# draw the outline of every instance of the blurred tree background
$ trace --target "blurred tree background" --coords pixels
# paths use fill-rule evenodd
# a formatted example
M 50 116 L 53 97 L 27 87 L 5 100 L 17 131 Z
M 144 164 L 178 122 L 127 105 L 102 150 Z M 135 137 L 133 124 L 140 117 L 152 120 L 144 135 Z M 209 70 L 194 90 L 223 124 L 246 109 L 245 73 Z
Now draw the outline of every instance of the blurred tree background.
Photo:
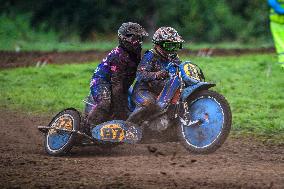
M 42 32 L 49 33 L 50 36 L 58 36 L 58 39 L 63 41 L 74 37 L 84 41 L 101 39 L 102 37 L 114 37 L 119 26 L 124 22 L 130 21 L 137 22 L 144 26 L 151 35 L 159 26 L 171 26 L 177 29 L 182 36 L 188 41 L 197 42 L 208 42 L 212 43 L 216 42 L 225 41 L 253 42 L 259 40 L 266 40 L 270 39 L 268 20 L 268 7 L 266 1 L 262 0 L 240 0 L 236 1 L 224 0 L 157 0 L 153 1 L 137 0 L 130 1 L 124 0 L 43 0 L 28 0 L 24 1 L 20 0 L 0 0 L 0 35 L 21 35 L 21 37 L 28 38 L 35 29 Z M 17 30 L 17 33 L 13 34 L 13 30 Z M 11 20 L 16 24 L 12 25 Z M 32 27 L 32 31 L 28 30 Z

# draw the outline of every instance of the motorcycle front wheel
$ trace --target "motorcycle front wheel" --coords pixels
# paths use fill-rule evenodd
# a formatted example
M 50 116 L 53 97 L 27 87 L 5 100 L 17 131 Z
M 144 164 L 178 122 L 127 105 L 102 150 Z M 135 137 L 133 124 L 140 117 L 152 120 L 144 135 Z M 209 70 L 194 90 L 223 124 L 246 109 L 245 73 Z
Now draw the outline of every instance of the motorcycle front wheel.
M 230 107 L 226 99 L 220 94 L 214 91 L 207 90 L 204 90 L 193 93 L 187 100 L 188 108 L 188 112 L 183 112 L 182 118 L 188 117 L 191 121 L 186 123 L 181 121 L 178 128 L 178 132 L 179 140 L 187 150 L 194 153 L 203 154 L 207 154 L 215 151 L 224 143 L 228 136 L 231 129 L 232 117 Z

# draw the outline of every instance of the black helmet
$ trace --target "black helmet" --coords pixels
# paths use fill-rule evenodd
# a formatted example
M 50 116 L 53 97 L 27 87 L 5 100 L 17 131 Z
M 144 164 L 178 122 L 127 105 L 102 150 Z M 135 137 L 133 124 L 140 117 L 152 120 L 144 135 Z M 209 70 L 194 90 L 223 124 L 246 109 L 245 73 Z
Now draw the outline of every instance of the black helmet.
M 126 22 L 128 23 L 123 23 L 118 30 L 118 36 L 120 45 L 121 45 L 127 49 L 127 50 L 136 52 L 137 50 L 141 50 L 142 40 L 143 42 L 143 37 L 148 36 L 148 34 L 142 26 L 136 23 L 130 22 Z
M 126 22 L 128 23 L 123 23 L 120 27 L 118 31 L 118 35 L 119 37 L 129 35 L 129 34 L 132 35 L 137 35 L 142 37 L 147 36 L 148 36 L 148 34 L 142 26 L 136 23 L 130 22 Z

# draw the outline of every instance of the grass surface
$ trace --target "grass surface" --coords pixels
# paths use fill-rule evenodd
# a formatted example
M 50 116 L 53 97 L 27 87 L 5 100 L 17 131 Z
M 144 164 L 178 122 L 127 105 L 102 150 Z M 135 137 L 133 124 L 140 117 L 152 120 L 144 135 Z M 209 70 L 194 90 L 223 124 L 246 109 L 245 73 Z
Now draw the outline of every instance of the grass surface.
M 276 63 L 276 57 L 270 54 L 265 55 L 253 55 L 237 57 L 215 57 L 211 58 L 197 57 L 182 57 L 182 60 L 191 60 L 201 66 L 205 74 L 207 81 L 214 81 L 218 86 L 213 89 L 224 95 L 230 103 L 233 115 L 233 130 L 237 133 L 255 134 L 257 136 L 266 136 L 284 142 L 284 72 Z M 89 91 L 89 81 L 97 64 L 97 63 L 65 65 L 51 65 L 41 68 L 29 67 L 31 68 L 20 68 L 0 71 L 0 88 L 1 98 L 0 103 L 8 108 L 19 109 L 29 112 L 39 114 L 47 113 L 52 114 L 66 107 L 74 107 L 81 110 L 84 108 L 82 101 Z

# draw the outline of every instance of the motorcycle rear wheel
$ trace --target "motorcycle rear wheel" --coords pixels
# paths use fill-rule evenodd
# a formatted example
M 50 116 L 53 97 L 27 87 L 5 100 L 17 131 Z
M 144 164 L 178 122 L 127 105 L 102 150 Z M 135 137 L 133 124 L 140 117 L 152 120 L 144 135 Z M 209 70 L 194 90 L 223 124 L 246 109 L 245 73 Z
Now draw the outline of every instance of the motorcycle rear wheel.
M 204 121 L 199 125 L 195 125 L 191 126 L 185 125 L 181 122 L 178 128 L 178 132 L 179 140 L 187 150 L 193 153 L 202 154 L 206 154 L 211 153 L 215 151 L 224 143 L 227 138 L 229 134 L 231 129 L 232 117 L 230 108 L 229 104 L 225 98 L 220 94 L 214 91 L 206 90 L 196 92 L 187 99 L 189 113 L 189 117 L 191 121 L 195 121 L 200 119 Z
M 72 108 L 68 108 L 58 113 L 52 120 L 49 124 L 48 126 L 51 127 L 64 129 L 69 131 L 62 131 L 53 129 L 49 129 L 49 131 L 45 133 L 45 138 L 44 143 L 45 151 L 50 155 L 55 156 L 59 156 L 64 155 L 69 152 L 74 145 L 77 138 L 76 133 L 70 132 L 75 130 L 79 130 L 81 120 L 80 113 L 76 110 Z

